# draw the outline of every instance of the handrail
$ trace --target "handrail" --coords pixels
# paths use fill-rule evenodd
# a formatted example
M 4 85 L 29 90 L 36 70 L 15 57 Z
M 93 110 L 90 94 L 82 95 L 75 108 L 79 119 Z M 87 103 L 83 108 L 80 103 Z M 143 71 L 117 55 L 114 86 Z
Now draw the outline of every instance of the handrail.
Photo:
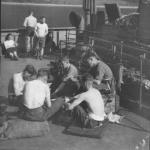
M 120 42 L 115 42 L 103 39 L 97 37 L 91 36 L 89 37 L 92 39 L 94 39 L 104 42 L 111 44 L 118 45 L 119 46 L 123 46 L 127 48 L 131 48 L 133 50 L 137 50 L 137 51 L 145 53 L 150 54 L 150 52 L 147 50 L 142 49 L 144 48 L 139 48 L 131 46 L 128 45 L 121 42 L 119 43 Z M 149 47 L 148 46 L 148 48 L 149 48 Z
M 69 30 L 76 30 L 76 28 L 74 27 L 52 27 L 47 30 L 52 31 L 61 31 L 59 30 L 63 31 L 67 31 L 66 30 L 68 31 Z M 1 29 L 1 33 L 10 32 L 16 32 L 16 33 L 20 31 L 20 30 L 24 30 L 26 28 L 20 28 L 16 29 Z
M 141 55 L 144 55 L 146 52 L 146 54 L 150 54 L 150 52 L 141 48 L 139 48 L 131 46 L 128 45 L 123 43 L 122 41 L 120 42 L 115 42 L 107 40 L 92 36 L 89 36 L 89 39 L 94 40 L 94 39 L 100 41 L 104 42 L 108 44 L 110 44 L 110 46 L 114 45 L 119 46 L 119 51 L 116 51 L 117 54 L 117 52 L 120 53 L 121 60 L 123 59 L 122 56 L 126 56 L 135 60 L 139 60 L 140 62 L 141 58 Z M 129 54 L 124 51 L 123 48 L 130 48 L 132 52 L 134 50 L 141 52 L 143 52 L 140 56 L 139 54 L 139 58 L 138 56 L 134 56 L 133 54 Z M 144 58 L 144 62 L 148 62 L 150 65 L 150 59 Z M 103 46 L 100 45 L 96 46 L 95 44 L 94 46 L 95 48 L 99 48 Z M 107 50 L 109 50 L 113 52 L 113 49 L 104 48 Z
M 92 30 L 84 30 L 84 32 L 86 32 L 86 33 L 91 33 L 91 34 L 101 34 L 101 32 L 98 31 L 92 31 Z M 150 46 L 147 46 L 146 44 L 143 43 L 139 43 L 141 46 L 144 46 L 150 48 Z M 109 42 L 112 42 L 112 43 L 118 43 L 119 41 L 109 41 Z M 83 30 L 79 30 L 79 31 L 83 31 Z M 120 42 L 124 40 L 120 40 Z M 105 41 L 108 41 L 108 40 L 105 40 Z M 132 42 L 132 43 L 135 43 L 135 42 Z M 131 41 L 129 41 L 130 43 Z M 103 39 L 104 40 L 104 39 Z
M 53 31 L 54 33 L 56 30 L 57 35 L 56 33 L 56 43 L 58 47 L 59 43 L 59 39 L 60 41 L 59 35 L 61 31 L 65 31 L 66 33 L 66 40 L 65 38 L 66 44 L 68 40 L 68 36 L 67 35 L 69 31 L 75 31 L 76 33 L 76 28 L 74 27 L 52 27 L 48 29 L 49 33 L 52 33 L 52 39 L 54 35 Z M 1 33 L 19 33 L 24 30 L 26 29 L 22 27 L 23 28 L 13 29 L 1 29 Z
M 134 56 L 124 52 L 122 52 L 122 55 L 129 57 L 135 60 L 140 60 L 140 58 L 134 57 Z M 102 48 L 109 51 L 110 52 L 114 51 L 112 49 L 108 49 L 103 46 L 94 46 L 94 48 Z M 116 51 L 116 53 L 120 53 L 118 52 Z

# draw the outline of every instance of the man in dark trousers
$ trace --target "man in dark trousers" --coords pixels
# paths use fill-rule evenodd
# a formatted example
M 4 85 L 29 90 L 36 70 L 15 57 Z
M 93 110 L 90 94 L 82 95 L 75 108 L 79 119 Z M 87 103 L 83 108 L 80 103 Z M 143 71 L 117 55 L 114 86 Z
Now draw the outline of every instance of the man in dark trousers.
M 24 93 L 23 98 L 24 96 L 22 118 L 26 120 L 37 121 L 44 121 L 48 119 L 58 111 L 65 102 L 66 101 L 62 98 L 58 98 L 54 101 L 52 102 L 49 85 L 47 82 L 48 78 L 48 74 L 46 70 L 40 69 L 38 72 L 37 79 L 32 81 L 27 82 L 24 89 Z
M 67 56 L 61 59 L 63 60 L 61 60 L 64 70 L 61 82 L 53 94 L 56 95 L 60 93 L 64 93 L 65 97 L 66 96 L 64 92 L 65 89 L 73 89 L 73 87 L 75 91 L 76 90 L 79 88 L 79 83 L 77 79 L 78 75 L 78 71 L 76 67 L 72 64 L 70 62 L 68 57 Z
M 48 26 L 46 22 L 46 19 L 43 15 L 40 19 L 40 20 L 37 24 L 35 28 L 36 42 L 37 57 L 38 58 L 42 59 L 44 54 L 45 43 L 46 37 L 48 33 Z
M 26 51 L 28 56 L 31 51 L 33 47 L 33 41 L 34 33 L 37 22 L 37 20 L 34 16 L 34 12 L 32 11 L 30 11 L 29 14 L 29 16 L 25 18 L 23 25 L 25 27 L 26 31 Z
M 89 73 L 93 76 L 94 80 L 93 83 L 94 81 L 94 87 L 95 87 L 101 91 L 109 92 L 111 93 L 115 93 L 115 87 L 113 74 L 110 68 L 107 64 L 102 61 L 98 59 L 97 58 L 94 54 L 89 54 L 88 58 L 87 56 L 87 61 L 90 67 L 90 69 Z

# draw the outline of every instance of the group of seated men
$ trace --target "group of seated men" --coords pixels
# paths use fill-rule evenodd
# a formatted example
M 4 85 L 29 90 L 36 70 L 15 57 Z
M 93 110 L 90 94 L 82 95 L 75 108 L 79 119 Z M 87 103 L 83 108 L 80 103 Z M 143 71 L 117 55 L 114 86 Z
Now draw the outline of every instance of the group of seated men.
M 95 55 L 92 54 L 87 57 L 87 62 L 89 65 L 89 72 L 82 76 L 82 80 L 78 80 L 79 72 L 77 68 L 72 64 L 70 62 L 68 57 L 62 58 L 62 64 L 64 68 L 64 73 L 61 82 L 54 92 L 52 94 L 51 91 L 50 84 L 48 84 L 48 72 L 43 69 L 39 69 L 37 73 L 35 68 L 31 65 L 27 65 L 24 70 L 20 73 L 14 74 L 13 79 L 13 83 L 15 101 L 13 98 L 11 102 L 19 105 L 20 111 L 18 112 L 20 117 L 26 120 L 35 121 L 44 121 L 48 119 L 52 116 L 65 104 L 66 109 L 72 112 L 74 118 L 78 120 L 83 126 L 90 128 L 97 126 L 104 120 L 106 115 L 104 109 L 104 102 L 100 91 L 102 83 L 106 85 L 106 90 L 114 90 L 113 85 L 114 87 L 113 80 L 113 74 L 109 66 L 102 61 L 97 59 Z M 70 98 L 65 98 L 58 94 L 64 90 L 66 84 L 68 87 L 72 83 L 77 87 L 75 91 L 79 91 L 79 89 L 85 89 L 79 92 L 74 92 L 74 95 Z M 55 99 L 51 97 L 55 97 Z

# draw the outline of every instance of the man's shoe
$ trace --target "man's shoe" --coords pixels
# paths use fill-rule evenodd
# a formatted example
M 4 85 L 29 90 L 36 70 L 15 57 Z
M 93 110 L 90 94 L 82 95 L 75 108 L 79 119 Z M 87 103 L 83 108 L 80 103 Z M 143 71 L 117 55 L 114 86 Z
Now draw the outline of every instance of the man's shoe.
M 44 58 L 41 56 L 38 58 L 41 60 Z

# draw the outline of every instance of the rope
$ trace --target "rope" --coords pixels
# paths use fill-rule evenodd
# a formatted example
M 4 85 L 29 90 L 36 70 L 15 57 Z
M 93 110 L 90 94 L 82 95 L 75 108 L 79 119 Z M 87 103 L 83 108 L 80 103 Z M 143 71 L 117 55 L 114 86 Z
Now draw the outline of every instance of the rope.
M 143 132 L 147 132 L 150 133 L 150 130 L 148 130 L 143 127 L 136 122 L 132 119 L 132 121 L 130 118 L 124 117 L 124 119 L 128 120 L 130 122 L 136 126 L 138 127 L 136 128 L 137 127 L 132 127 L 128 125 L 120 123 L 121 124 L 117 124 L 121 126 L 122 126 L 136 130 Z M 119 111 L 123 110 L 124 111 L 129 112 L 129 110 L 123 108 L 118 111 L 119 114 Z

